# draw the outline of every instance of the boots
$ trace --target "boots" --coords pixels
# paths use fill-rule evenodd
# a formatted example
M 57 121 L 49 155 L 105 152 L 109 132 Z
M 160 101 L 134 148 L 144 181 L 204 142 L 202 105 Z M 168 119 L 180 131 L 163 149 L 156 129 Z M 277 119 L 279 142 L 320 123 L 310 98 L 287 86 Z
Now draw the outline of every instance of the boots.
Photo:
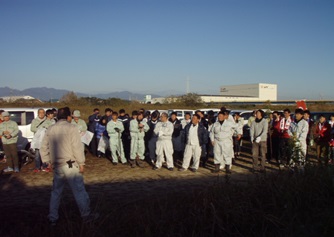
M 220 171 L 220 164 L 215 164 L 215 169 L 211 171 L 213 172 L 211 173 L 219 173 Z
M 204 156 L 206 157 L 201 157 L 202 163 L 202 167 L 205 168 L 206 168 L 206 164 L 208 160 L 208 156 Z
M 129 160 L 131 167 L 131 168 L 135 168 L 136 167 L 135 160 Z
M 231 174 L 232 173 L 230 167 L 230 165 L 227 165 L 225 166 L 226 174 Z
M 137 159 L 137 164 L 140 168 L 144 168 L 144 164 L 143 161 L 142 161 L 139 159 Z

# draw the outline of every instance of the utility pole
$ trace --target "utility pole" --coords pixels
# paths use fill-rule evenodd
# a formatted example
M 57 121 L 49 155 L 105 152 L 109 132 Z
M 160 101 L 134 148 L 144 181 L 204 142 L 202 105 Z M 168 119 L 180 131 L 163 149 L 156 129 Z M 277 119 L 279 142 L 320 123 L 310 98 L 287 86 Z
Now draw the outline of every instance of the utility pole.
M 324 100 L 323 99 L 322 93 L 319 93 L 319 96 L 320 100 Z
M 190 82 L 189 76 L 188 76 L 186 80 L 186 94 L 190 93 L 190 83 L 189 80 Z

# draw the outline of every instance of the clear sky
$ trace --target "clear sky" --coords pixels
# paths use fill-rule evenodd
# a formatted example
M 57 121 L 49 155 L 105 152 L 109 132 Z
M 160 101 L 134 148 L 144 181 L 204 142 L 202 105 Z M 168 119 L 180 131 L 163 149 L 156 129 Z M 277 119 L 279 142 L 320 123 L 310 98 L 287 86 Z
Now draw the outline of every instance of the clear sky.
M 227 85 L 257 83 L 277 83 L 279 99 L 317 99 L 321 98 L 334 99 L 333 89 L 334 61 L 334 0 L 140 0 L 38 0 L 0 0 L 0 87 L 6 86 L 21 90 L 26 88 L 43 86 L 89 93 L 123 91 L 153 93 L 186 92 L 186 79 L 189 78 L 190 92 L 218 94 L 220 86 Z

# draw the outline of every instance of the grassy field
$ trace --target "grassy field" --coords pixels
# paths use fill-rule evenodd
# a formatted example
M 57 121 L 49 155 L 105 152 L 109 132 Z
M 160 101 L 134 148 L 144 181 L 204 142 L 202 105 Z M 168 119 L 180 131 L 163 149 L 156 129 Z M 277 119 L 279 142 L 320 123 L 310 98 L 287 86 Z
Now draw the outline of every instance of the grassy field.
M 181 191 L 173 186 L 145 195 L 143 190 L 131 195 L 124 190 L 122 199 L 106 199 L 103 193 L 93 199 L 92 205 L 101 215 L 100 219 L 94 223 L 83 224 L 80 219 L 77 208 L 72 196 L 65 195 L 62 201 L 60 214 L 61 218 L 56 227 L 49 227 L 44 214 L 47 204 L 42 205 L 44 209 L 36 205 L 36 200 L 31 203 L 30 209 L 21 210 L 13 208 L 11 213 L 2 207 L 0 236 L 71 236 L 75 237 L 112 236 L 211 236 L 334 236 L 334 198 L 333 167 L 309 166 L 304 173 L 292 174 L 288 172 L 281 172 L 255 176 L 244 183 L 231 182 L 230 176 L 216 176 L 216 181 L 198 189 L 190 188 L 186 191 Z M 29 214 L 25 214 L 25 219 L 20 216 L 20 212 Z M 139 183 L 135 185 L 143 185 Z

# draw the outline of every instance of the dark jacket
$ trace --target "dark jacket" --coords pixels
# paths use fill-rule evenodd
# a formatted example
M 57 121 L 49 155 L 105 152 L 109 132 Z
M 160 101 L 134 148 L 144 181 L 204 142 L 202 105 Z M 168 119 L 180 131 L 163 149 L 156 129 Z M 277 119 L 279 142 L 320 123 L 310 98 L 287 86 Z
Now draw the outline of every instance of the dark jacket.
M 88 131 L 89 131 L 94 133 L 96 125 L 98 124 L 100 120 L 100 116 L 94 113 L 95 114 L 90 115 L 88 119 Z
M 131 118 L 129 118 L 126 116 L 120 116 L 119 115 L 118 120 L 122 122 L 124 127 L 124 131 L 122 133 L 122 139 L 128 139 L 130 136 L 130 132 L 129 128 L 130 126 L 130 122 Z
M 313 139 L 313 135 L 315 134 L 313 134 L 315 131 L 315 126 L 314 128 L 315 124 L 315 121 L 314 123 L 313 119 L 309 118 L 309 119 L 305 121 L 307 121 L 309 125 L 309 129 L 307 137 L 308 140 Z
M 198 137 L 200 146 L 204 145 L 208 143 L 208 132 L 205 127 L 204 127 L 202 123 L 199 123 L 198 130 Z M 184 138 L 185 144 L 187 144 L 189 135 L 189 130 L 191 125 L 192 127 L 192 123 L 189 123 L 184 129 L 185 134 Z
M 168 120 L 173 124 L 174 128 L 174 130 L 172 136 L 173 137 L 177 137 L 179 136 L 182 129 L 182 126 L 180 120 L 176 119 L 177 120 L 173 121 L 170 119 Z
M 319 126 L 320 124 L 318 121 L 316 124 L 316 130 L 314 136 L 316 142 L 319 143 L 328 143 L 330 141 L 331 137 L 331 127 L 329 123 L 325 122 L 322 127 L 322 129 L 321 130 Z
M 158 120 L 155 121 L 149 120 L 147 123 L 149 127 L 150 128 L 148 132 L 146 132 L 145 136 L 145 140 L 149 141 L 154 135 L 155 137 L 154 133 L 154 130 L 157 123 L 158 122 L 160 121 Z
M 208 129 L 209 123 L 205 118 L 201 118 L 200 123 L 207 129 Z

